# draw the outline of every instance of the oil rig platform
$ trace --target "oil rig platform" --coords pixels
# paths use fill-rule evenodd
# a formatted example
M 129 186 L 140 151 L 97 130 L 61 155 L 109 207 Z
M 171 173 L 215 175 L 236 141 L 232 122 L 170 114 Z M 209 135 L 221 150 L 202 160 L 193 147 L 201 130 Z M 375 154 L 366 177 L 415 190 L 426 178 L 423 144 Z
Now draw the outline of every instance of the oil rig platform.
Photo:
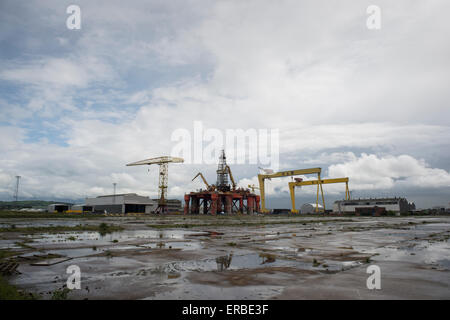
M 215 185 L 209 185 L 201 173 L 198 173 L 193 180 L 200 175 L 206 186 L 206 190 L 201 189 L 197 192 L 191 192 L 184 196 L 185 203 L 184 210 L 184 214 L 208 214 L 212 215 L 221 214 L 252 214 L 260 211 L 260 196 L 255 194 L 249 189 L 237 187 L 230 168 L 227 164 L 224 150 L 223 149 L 219 159 L 217 173 L 217 181 Z M 229 182 L 231 179 L 231 186 Z

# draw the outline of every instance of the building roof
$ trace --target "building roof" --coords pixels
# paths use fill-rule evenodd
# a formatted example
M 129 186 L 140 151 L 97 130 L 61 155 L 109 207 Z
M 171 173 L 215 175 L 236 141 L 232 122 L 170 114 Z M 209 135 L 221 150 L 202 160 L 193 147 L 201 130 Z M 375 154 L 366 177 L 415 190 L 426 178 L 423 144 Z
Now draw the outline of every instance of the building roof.
M 117 194 L 105 195 L 97 196 L 97 198 L 109 197 L 120 196 L 128 196 L 126 195 L 139 196 L 135 193 L 125 193 L 123 194 Z
M 302 205 L 302 206 L 309 205 L 313 207 L 316 207 L 316 203 L 305 203 L 303 204 Z M 318 205 L 319 208 L 323 208 L 323 205 L 319 204 Z
M 343 202 L 350 201 L 348 202 L 355 201 L 391 201 L 406 200 L 406 198 L 402 197 L 393 197 L 391 198 L 361 198 L 345 200 L 339 200 L 335 201 L 335 203 L 339 202 Z

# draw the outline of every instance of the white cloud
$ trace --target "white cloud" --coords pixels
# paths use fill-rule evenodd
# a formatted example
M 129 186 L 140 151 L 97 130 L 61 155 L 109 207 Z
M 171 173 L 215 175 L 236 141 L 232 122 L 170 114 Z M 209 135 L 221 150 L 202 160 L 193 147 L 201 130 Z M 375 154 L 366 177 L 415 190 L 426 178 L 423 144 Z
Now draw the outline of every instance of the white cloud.
M 362 154 L 360 157 L 344 163 L 336 164 L 331 165 L 328 169 L 328 175 L 331 177 L 349 177 L 351 182 L 352 188 L 356 190 L 369 189 L 377 189 L 382 190 L 396 187 L 413 188 L 431 188 L 450 187 L 450 173 L 445 170 L 437 168 L 430 168 L 424 160 L 418 160 L 408 155 L 378 157 L 377 155 L 371 154 Z
M 88 74 L 83 69 L 71 62 L 64 59 L 52 59 L 35 62 L 32 64 L 2 71 L 0 77 L 5 80 L 27 83 L 36 85 L 49 84 L 57 86 L 85 86 L 88 81 Z
M 94 81 L 99 81 L 112 80 L 115 73 L 111 70 L 110 66 L 99 60 L 93 57 L 82 57 L 80 58 L 45 58 L 38 60 L 29 62 L 24 65 L 15 63 L 10 67 L 0 72 L 0 79 L 38 86 L 39 87 L 50 86 L 63 88 L 66 87 L 84 87 Z

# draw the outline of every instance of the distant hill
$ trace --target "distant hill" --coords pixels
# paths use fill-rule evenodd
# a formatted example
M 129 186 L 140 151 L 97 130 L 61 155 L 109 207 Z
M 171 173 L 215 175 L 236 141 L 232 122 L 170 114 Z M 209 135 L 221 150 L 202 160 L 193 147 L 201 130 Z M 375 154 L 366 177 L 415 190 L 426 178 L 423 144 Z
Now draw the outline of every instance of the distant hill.
M 0 201 L 0 210 L 18 209 L 27 208 L 46 209 L 48 205 L 55 203 L 65 203 L 63 202 L 50 201 L 34 200 L 27 200 L 23 201 Z

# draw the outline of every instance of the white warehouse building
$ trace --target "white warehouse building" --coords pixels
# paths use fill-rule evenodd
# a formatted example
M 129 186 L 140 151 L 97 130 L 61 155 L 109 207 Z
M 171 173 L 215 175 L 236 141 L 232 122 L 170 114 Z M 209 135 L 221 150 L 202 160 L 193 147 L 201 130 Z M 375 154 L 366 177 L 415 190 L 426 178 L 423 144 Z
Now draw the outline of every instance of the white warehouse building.
M 415 210 L 415 203 L 409 203 L 406 198 L 366 198 L 364 199 L 342 200 L 334 201 L 333 212 L 338 213 L 357 213 L 355 212 L 362 209 L 377 208 L 384 209 L 387 211 L 391 211 L 397 213 L 406 213 L 409 211 Z
M 306 203 L 301 206 L 300 211 L 301 214 L 309 214 L 316 213 L 316 204 L 314 203 Z M 323 206 L 320 204 L 318 204 L 318 208 L 319 212 L 323 212 Z
M 92 207 L 94 212 L 120 213 L 124 214 L 129 213 L 151 213 L 156 210 L 157 206 L 157 201 L 153 200 L 148 197 L 138 195 L 134 193 L 130 193 L 126 194 L 122 194 L 110 195 L 99 196 L 95 198 L 86 198 L 85 205 Z

